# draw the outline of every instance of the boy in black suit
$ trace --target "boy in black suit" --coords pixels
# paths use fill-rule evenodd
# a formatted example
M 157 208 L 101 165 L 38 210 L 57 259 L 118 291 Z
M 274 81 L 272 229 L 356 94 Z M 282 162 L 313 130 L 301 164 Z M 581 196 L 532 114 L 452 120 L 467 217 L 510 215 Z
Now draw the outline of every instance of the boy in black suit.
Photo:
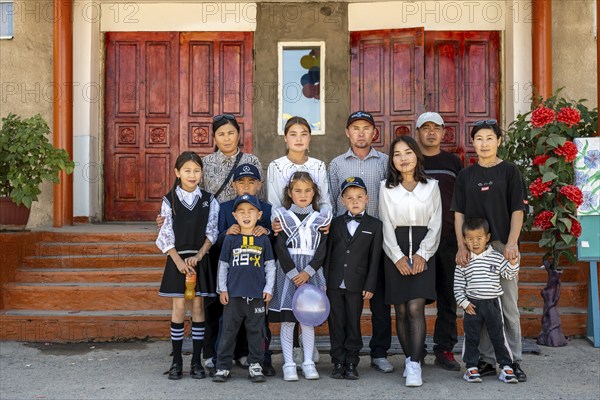
M 368 202 L 367 190 L 362 178 L 351 177 L 342 182 L 341 189 L 341 200 L 348 212 L 335 218 L 331 224 L 328 241 L 328 249 L 324 267 L 327 284 L 327 294 L 330 301 L 329 329 L 331 346 L 330 354 L 334 365 L 331 377 L 335 379 L 358 379 L 357 365 L 359 361 L 359 352 L 363 346 L 360 322 L 364 300 L 372 298 L 376 285 L 377 275 L 383 240 L 381 221 L 366 214 L 365 209 Z

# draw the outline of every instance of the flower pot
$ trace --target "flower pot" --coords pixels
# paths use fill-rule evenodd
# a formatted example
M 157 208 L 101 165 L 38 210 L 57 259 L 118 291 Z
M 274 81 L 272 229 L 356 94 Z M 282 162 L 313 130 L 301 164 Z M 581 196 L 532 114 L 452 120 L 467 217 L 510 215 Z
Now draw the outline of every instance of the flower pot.
M 0 230 L 20 230 L 24 229 L 28 221 L 30 213 L 30 209 L 22 205 L 17 206 L 11 199 L 10 197 L 0 197 Z

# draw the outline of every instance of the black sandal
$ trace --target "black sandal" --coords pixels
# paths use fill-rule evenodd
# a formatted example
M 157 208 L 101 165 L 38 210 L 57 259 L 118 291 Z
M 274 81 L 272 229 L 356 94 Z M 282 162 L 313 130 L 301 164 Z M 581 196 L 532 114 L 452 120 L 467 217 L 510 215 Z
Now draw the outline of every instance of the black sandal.
M 177 363 L 173 363 L 170 367 L 170 369 L 164 374 L 168 374 L 168 379 L 171 380 L 178 380 L 182 379 L 182 365 Z
M 205 370 L 201 364 L 192 364 L 191 367 L 190 374 L 192 378 L 197 379 L 204 379 L 206 378 L 206 374 Z

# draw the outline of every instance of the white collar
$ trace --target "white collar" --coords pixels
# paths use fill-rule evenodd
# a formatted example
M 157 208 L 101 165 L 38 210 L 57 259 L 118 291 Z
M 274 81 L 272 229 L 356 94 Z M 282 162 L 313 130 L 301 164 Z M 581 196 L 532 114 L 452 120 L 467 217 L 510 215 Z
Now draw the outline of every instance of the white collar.
M 493 250 L 493 247 L 490 245 L 488 245 L 485 251 L 484 251 L 478 255 L 472 252 L 470 252 L 470 256 L 471 260 L 481 258 L 487 257 Z

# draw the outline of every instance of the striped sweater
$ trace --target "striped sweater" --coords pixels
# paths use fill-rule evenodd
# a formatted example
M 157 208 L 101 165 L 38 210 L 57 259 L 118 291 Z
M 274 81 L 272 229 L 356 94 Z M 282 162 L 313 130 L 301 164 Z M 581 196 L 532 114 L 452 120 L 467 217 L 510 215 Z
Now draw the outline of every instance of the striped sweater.
M 500 277 L 510 280 L 518 276 L 519 264 L 512 265 L 505 259 L 503 255 L 495 250 L 490 245 L 484 252 L 478 255 L 471 253 L 471 258 L 466 267 L 457 266 L 455 270 L 454 279 L 454 293 L 457 304 L 464 309 L 470 304 L 468 298 L 479 299 L 492 299 L 501 296 L 503 292 L 500 282 Z

